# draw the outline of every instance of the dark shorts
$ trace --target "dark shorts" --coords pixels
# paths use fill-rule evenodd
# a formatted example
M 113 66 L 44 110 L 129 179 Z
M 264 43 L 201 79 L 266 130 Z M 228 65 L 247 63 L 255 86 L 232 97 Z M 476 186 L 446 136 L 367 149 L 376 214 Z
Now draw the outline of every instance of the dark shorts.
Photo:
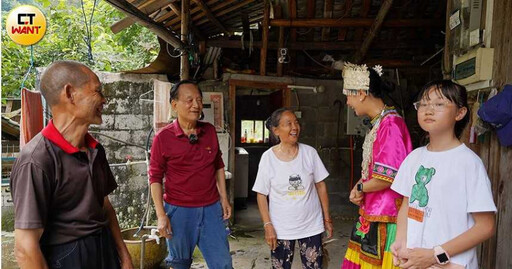
M 120 269 L 120 264 L 117 251 L 110 231 L 108 228 L 104 228 L 98 232 L 71 242 L 57 245 L 47 246 L 41 246 L 42 251 L 50 269 L 56 268 L 63 269 L 88 269 L 92 268 L 99 269 Z

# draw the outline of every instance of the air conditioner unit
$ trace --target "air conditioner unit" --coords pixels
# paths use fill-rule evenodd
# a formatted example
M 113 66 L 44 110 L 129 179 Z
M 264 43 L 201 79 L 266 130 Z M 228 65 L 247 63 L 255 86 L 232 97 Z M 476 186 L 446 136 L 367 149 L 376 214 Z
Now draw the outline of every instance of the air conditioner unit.
M 456 82 L 462 85 L 466 85 L 478 82 L 492 79 L 493 67 L 493 61 L 494 49 L 490 48 L 479 48 L 471 51 L 459 57 L 454 56 L 454 72 L 453 77 Z

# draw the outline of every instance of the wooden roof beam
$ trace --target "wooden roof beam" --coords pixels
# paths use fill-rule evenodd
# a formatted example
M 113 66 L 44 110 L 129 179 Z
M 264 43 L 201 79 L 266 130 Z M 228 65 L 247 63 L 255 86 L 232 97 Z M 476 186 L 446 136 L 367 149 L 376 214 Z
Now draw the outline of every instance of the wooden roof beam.
M 206 39 L 205 37 L 199 29 L 192 23 L 191 24 L 191 29 L 195 36 L 196 35 L 200 40 L 204 40 Z M 181 8 L 175 3 L 174 3 L 169 4 L 169 5 L 171 9 L 176 15 L 177 17 L 181 19 Z M 176 30 L 178 30 L 177 28 Z
M 374 19 L 368 18 L 346 18 L 342 19 L 295 19 L 291 20 L 287 19 L 275 19 L 270 21 L 270 25 L 278 27 L 282 26 L 285 27 L 300 27 L 304 28 L 317 27 L 331 27 L 335 28 L 352 27 L 370 27 L 374 24 Z M 437 27 L 444 26 L 444 21 L 436 19 L 397 19 L 393 20 L 388 20 L 383 22 L 382 26 L 391 28 L 396 27 L 402 28 L 409 27 Z
M 205 14 L 208 17 L 209 21 L 216 25 L 220 30 L 229 36 L 231 36 L 231 32 L 228 31 L 224 26 L 212 13 L 209 7 L 205 4 L 203 0 L 193 0 L 202 10 L 204 15 Z
M 167 13 L 162 16 L 157 18 L 156 19 L 157 22 L 161 22 L 165 21 L 170 18 L 175 14 L 171 13 Z M 164 26 L 168 27 L 172 25 L 171 21 L 174 21 L 179 24 L 180 20 L 177 16 L 170 21 L 166 22 L 166 25 Z M 192 17 L 192 15 L 197 13 L 201 10 L 200 7 L 196 6 L 197 7 L 192 8 L 190 13 Z M 213 4 L 217 2 L 217 0 L 211 0 L 207 2 L 208 5 Z
M 140 10 L 141 8 L 140 6 L 144 5 L 145 6 L 141 7 L 146 9 L 144 13 L 148 14 L 150 17 L 157 12 L 165 8 L 169 5 L 169 1 L 157 1 L 156 3 L 152 0 L 143 3 L 136 8 Z M 132 17 L 128 16 L 111 25 L 110 27 L 113 33 L 116 34 L 125 29 L 129 27 L 136 22 Z M 149 4 L 153 4 L 150 7 Z
M 109 3 L 127 15 L 133 18 L 137 22 L 146 27 L 151 31 L 171 45 L 176 48 L 182 48 L 186 46 L 179 38 L 175 37 L 173 33 L 161 25 L 157 24 L 147 15 L 143 13 L 135 7 L 125 0 L 105 0 Z
M 220 3 L 211 8 L 211 11 L 214 12 L 224 7 L 225 6 L 235 2 L 235 0 L 229 0 L 222 3 Z M 176 18 L 175 18 L 165 24 L 167 27 L 172 26 L 179 24 L 180 20 Z M 199 25 L 196 21 L 204 17 L 200 14 L 198 14 L 190 18 L 193 20 L 192 21 L 196 22 L 196 25 Z M 199 6 L 197 6 L 191 10 L 191 14 L 195 14 L 202 10 Z M 215 17 L 220 17 L 221 15 L 214 13 Z M 211 4 L 209 3 L 213 1 L 210 1 L 206 3 L 209 5 Z
M 373 40 L 378 34 L 383 24 L 384 20 L 390 9 L 393 2 L 393 0 L 384 0 L 372 26 L 360 49 L 356 53 L 353 58 L 354 63 L 360 63 L 366 56 L 368 50 Z
M 240 3 L 224 10 L 222 10 L 215 14 L 216 17 L 220 17 L 224 15 L 228 14 L 257 0 L 247 0 L 245 1 Z M 197 25 L 201 25 L 209 21 L 205 19 L 200 19 L 202 20 L 197 21 Z
M 339 41 L 334 41 L 330 42 L 300 42 L 290 43 L 285 47 L 291 50 L 325 50 L 329 51 L 348 50 L 355 50 L 361 48 L 361 42 L 351 41 L 337 42 Z M 401 42 L 389 42 L 375 43 L 371 48 L 378 49 L 403 49 L 424 48 L 428 48 L 432 46 L 432 43 L 429 43 L 422 40 L 417 41 Z M 206 46 L 211 47 L 215 47 L 235 49 L 241 49 L 241 44 L 240 40 L 231 40 L 211 39 L 206 41 Z M 268 49 L 277 49 L 280 47 L 278 42 L 268 42 Z M 260 41 L 253 41 L 253 48 L 262 48 L 262 42 Z

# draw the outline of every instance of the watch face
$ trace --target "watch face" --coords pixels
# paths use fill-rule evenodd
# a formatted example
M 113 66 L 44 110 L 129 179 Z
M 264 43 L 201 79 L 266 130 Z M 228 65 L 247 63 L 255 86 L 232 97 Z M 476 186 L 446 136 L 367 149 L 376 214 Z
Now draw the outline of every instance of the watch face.
M 357 191 L 361 192 L 362 190 L 362 184 L 357 184 Z
M 442 254 L 438 254 L 437 257 L 440 263 L 444 263 L 448 262 L 449 259 L 448 258 L 446 254 L 444 253 L 440 253 Z

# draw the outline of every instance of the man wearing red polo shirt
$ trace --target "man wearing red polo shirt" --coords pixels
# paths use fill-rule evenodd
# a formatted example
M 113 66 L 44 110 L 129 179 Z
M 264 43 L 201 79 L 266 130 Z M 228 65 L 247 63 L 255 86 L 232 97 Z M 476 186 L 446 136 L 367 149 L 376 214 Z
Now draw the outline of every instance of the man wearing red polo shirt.
M 102 124 L 102 110 L 105 103 L 100 82 L 97 76 L 85 65 L 72 61 L 57 61 L 50 65 L 42 75 L 40 83 L 41 91 L 53 114 L 53 120 L 23 148 L 13 167 L 10 181 L 15 213 L 15 255 L 20 267 L 32 269 L 43 268 L 101 269 L 132 268 L 131 258 L 122 239 L 116 215 L 107 195 L 113 191 L 117 186 L 108 164 L 104 149 L 88 132 L 89 124 Z
M 174 85 L 170 92 L 171 108 L 178 113 L 178 118 L 156 134 L 151 149 L 150 174 L 151 189 L 158 220 L 158 227 L 161 234 L 166 236 L 170 256 L 165 259 L 170 267 L 176 269 L 189 269 L 192 263 L 192 254 L 197 244 L 210 269 L 232 269 L 232 263 L 227 236 L 223 222 L 231 216 L 231 209 L 226 193 L 224 167 L 214 125 L 199 121 L 202 109 L 202 93 L 196 84 L 192 81 L 184 80 Z M 162 185 L 163 177 L 165 180 L 165 194 Z

